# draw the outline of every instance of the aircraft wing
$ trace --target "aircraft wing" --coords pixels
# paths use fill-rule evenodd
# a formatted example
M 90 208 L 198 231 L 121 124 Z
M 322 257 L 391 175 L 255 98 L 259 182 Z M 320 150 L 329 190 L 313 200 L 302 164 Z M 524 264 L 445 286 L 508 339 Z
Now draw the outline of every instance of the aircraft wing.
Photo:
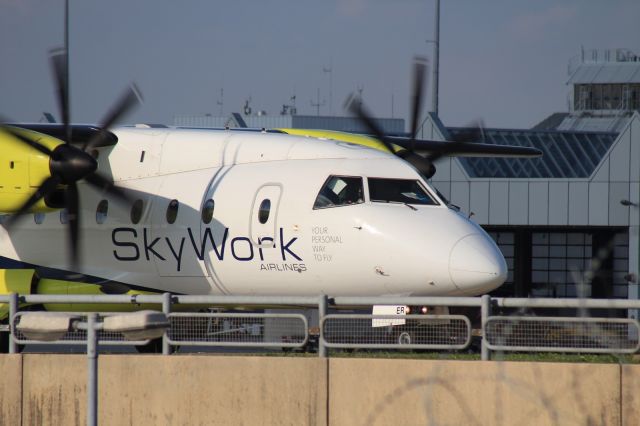
M 419 154 L 427 156 L 435 155 L 439 157 L 444 156 L 485 157 L 523 157 L 532 158 L 542 156 L 542 152 L 536 148 L 506 145 L 489 144 L 470 142 L 442 141 L 426 140 L 416 139 L 414 147 L 414 151 Z M 406 149 L 413 149 L 412 143 L 408 138 L 398 137 L 387 137 L 388 142 Z
M 540 157 L 543 153 L 536 148 L 505 145 L 488 144 L 464 141 L 451 141 L 415 140 L 415 147 L 409 137 L 385 136 L 385 141 L 390 144 L 396 153 L 405 150 L 414 151 L 419 154 L 426 157 L 456 156 L 475 157 L 522 157 L 529 158 Z M 344 132 L 338 131 L 282 128 L 276 130 L 290 134 L 324 138 L 362 145 L 383 151 L 389 152 L 388 148 L 374 136 L 365 134 Z

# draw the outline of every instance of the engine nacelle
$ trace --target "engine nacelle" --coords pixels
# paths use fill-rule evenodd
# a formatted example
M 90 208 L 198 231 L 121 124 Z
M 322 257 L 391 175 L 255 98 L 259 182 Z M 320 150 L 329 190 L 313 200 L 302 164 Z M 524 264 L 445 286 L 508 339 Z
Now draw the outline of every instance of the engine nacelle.
M 96 284 L 59 280 L 39 277 L 34 269 L 0 269 L 0 295 L 7 295 L 13 293 L 24 295 L 36 294 L 41 295 L 67 295 L 71 294 L 84 295 L 125 294 L 129 295 L 158 294 L 155 292 L 132 290 L 126 286 L 117 284 Z M 46 311 L 81 312 L 128 312 L 143 309 L 151 309 L 160 310 L 162 306 L 149 304 L 102 304 L 53 303 L 42 305 Z M 0 321 L 5 320 L 9 314 L 9 304 L 0 302 Z M 27 305 L 21 302 L 21 308 Z M 199 309 L 202 307 L 194 307 Z
M 14 213 L 32 196 L 45 179 L 51 176 L 50 167 L 50 157 L 20 141 L 14 136 L 0 129 L 0 213 Z M 25 135 L 51 150 L 64 143 L 59 139 L 33 131 L 19 128 L 11 129 Z M 56 209 L 46 205 L 46 200 L 42 199 L 32 207 L 31 212 L 48 212 Z

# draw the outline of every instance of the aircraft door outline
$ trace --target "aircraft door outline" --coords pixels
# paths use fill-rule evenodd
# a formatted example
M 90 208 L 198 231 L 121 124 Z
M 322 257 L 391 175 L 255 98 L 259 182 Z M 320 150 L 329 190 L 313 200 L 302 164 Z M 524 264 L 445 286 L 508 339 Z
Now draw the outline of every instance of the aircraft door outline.
M 251 213 L 249 225 L 251 241 L 256 247 L 274 247 L 277 234 L 277 222 L 279 206 L 283 188 L 281 184 L 277 183 L 268 183 L 261 186 L 256 192 L 251 210 Z

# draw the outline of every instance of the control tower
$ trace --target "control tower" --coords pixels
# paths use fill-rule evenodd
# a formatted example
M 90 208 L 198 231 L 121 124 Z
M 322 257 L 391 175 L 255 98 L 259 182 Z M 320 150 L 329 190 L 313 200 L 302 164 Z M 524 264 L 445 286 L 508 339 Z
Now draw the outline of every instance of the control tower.
M 629 50 L 618 48 L 619 49 L 587 50 L 582 50 L 580 54 L 570 59 L 568 67 L 569 78 L 567 84 L 571 86 L 569 97 L 569 112 L 558 126 L 556 130 L 619 132 L 626 125 L 634 110 L 640 110 L 640 56 Z

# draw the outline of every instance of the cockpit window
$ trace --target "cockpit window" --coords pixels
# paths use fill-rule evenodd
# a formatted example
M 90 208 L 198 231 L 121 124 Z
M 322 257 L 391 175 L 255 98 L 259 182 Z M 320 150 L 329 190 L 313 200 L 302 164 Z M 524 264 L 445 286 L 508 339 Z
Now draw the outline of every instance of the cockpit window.
M 369 192 L 371 202 L 400 203 L 422 205 L 436 205 L 438 204 L 426 191 L 419 182 L 415 180 L 405 179 L 368 178 Z
M 317 209 L 342 206 L 364 203 L 363 186 L 363 181 L 361 177 L 330 176 L 325 183 L 319 193 L 315 201 L 313 209 Z

